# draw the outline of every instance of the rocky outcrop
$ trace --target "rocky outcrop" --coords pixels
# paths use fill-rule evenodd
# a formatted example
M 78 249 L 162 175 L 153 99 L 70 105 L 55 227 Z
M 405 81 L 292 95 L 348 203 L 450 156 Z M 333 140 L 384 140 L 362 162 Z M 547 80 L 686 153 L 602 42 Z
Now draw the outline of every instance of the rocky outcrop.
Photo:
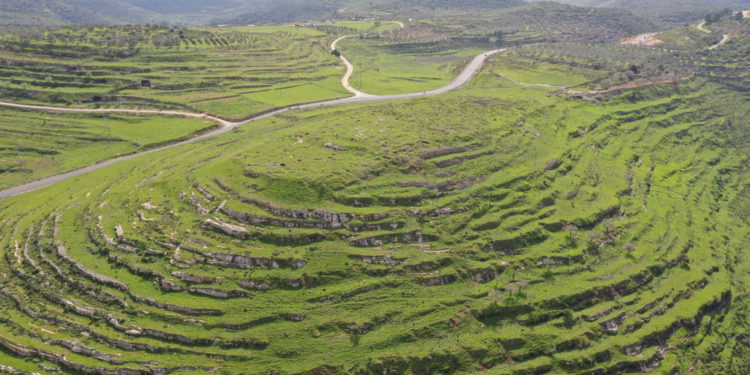
M 138 330 L 129 330 L 127 333 L 133 336 L 146 336 L 168 342 L 177 343 L 194 346 L 210 346 L 215 344 L 217 340 L 210 338 L 191 338 L 183 335 L 171 333 L 150 329 L 142 329 Z
M 263 291 L 271 289 L 271 285 L 269 283 L 265 282 L 260 282 L 250 281 L 240 280 L 236 282 L 238 283 L 237 284 L 244 288 Z
M 335 151 L 346 151 L 346 148 L 342 146 L 337 145 L 332 143 L 325 143 L 324 146 L 326 148 Z
M 423 234 L 420 230 L 406 233 L 392 233 L 369 237 L 353 240 L 348 243 L 352 246 L 359 247 L 376 247 L 391 243 L 420 243 L 438 240 L 435 236 Z
M 390 256 L 353 256 L 354 258 L 358 258 L 363 262 L 369 264 L 386 266 L 391 267 L 396 267 L 402 264 L 408 260 L 408 258 L 401 259 L 397 258 L 394 258 Z
M 209 192 L 199 184 L 195 182 L 194 187 L 209 201 L 216 201 L 217 199 L 214 195 Z
M 261 325 L 273 322 L 280 320 L 284 320 L 290 322 L 302 322 L 306 317 L 300 314 L 284 313 L 280 313 L 280 314 L 258 318 L 244 323 L 223 323 L 206 326 L 209 328 L 221 328 L 230 331 L 240 331 Z
M 41 360 L 45 360 L 63 367 L 75 373 L 82 374 L 120 375 L 140 375 L 165 374 L 171 372 L 165 369 L 149 369 L 149 370 L 125 368 L 110 369 L 101 367 L 91 367 L 68 359 L 65 355 L 51 353 L 40 349 L 30 348 L 12 343 L 6 339 L 0 338 L 0 347 L 6 351 L 16 356 Z
M 241 202 L 255 205 L 275 215 L 280 216 L 288 217 L 296 219 L 311 219 L 326 222 L 332 229 L 341 228 L 346 223 L 351 220 L 354 219 L 355 215 L 346 213 L 340 213 L 332 212 L 322 209 L 311 209 L 303 210 L 287 209 L 268 202 L 262 201 L 254 198 L 242 196 L 237 196 Z
M 59 257 L 63 259 L 82 275 L 96 282 L 116 288 L 123 291 L 127 291 L 128 287 L 122 282 L 89 270 L 73 259 L 68 255 L 65 246 L 58 242 L 57 245 L 57 253 Z
M 201 316 L 205 315 L 210 316 L 220 316 L 224 314 L 223 310 L 204 308 L 193 308 L 159 302 L 152 298 L 142 297 L 129 293 L 130 297 L 137 301 L 151 306 L 170 311 L 192 316 Z
M 494 267 L 489 267 L 487 268 L 471 271 L 471 277 L 473 281 L 480 283 L 486 283 L 495 280 L 502 271 L 497 269 Z
M 388 218 L 390 215 L 387 213 L 377 213 L 373 214 L 367 214 L 359 215 L 358 218 L 362 221 L 366 222 L 379 221 Z
M 209 257 L 214 259 L 214 262 L 209 261 L 209 263 L 226 267 L 231 267 L 245 269 L 250 269 L 261 268 L 268 269 L 287 268 L 298 269 L 303 267 L 308 262 L 304 259 L 296 259 L 266 258 L 250 257 L 235 255 L 216 253 L 209 253 Z
M 78 354 L 88 357 L 95 358 L 101 361 L 121 365 L 126 363 L 122 361 L 115 361 L 112 356 L 104 354 L 94 349 L 88 347 L 76 341 L 70 340 L 51 340 L 46 343 L 51 345 L 55 345 L 64 347 L 68 349 L 72 352 Z
M 249 231 L 245 228 L 235 225 L 224 222 L 221 219 L 215 218 L 204 221 L 204 225 L 214 229 L 232 237 L 245 238 Z
M 522 249 L 542 242 L 547 239 L 548 235 L 540 230 L 534 230 L 517 236 L 513 238 L 492 240 L 483 245 L 482 246 L 482 250 L 486 252 L 496 252 L 508 255 L 517 255 L 522 253 Z
M 181 281 L 190 283 L 201 284 L 208 284 L 216 282 L 218 280 L 214 277 L 206 277 L 189 274 L 185 272 L 179 271 L 174 271 L 170 274 L 180 279 Z
M 239 290 L 224 290 L 212 288 L 198 287 L 189 287 L 188 291 L 194 294 L 209 296 L 214 298 L 223 299 L 241 298 L 250 297 L 252 294 Z
M 449 274 L 447 275 L 437 276 L 418 279 L 418 283 L 425 286 L 435 286 L 446 285 L 454 282 L 458 280 L 458 276 L 453 274 Z
M 220 211 L 230 218 L 246 224 L 255 225 L 267 225 L 288 228 L 305 228 L 326 229 L 330 229 L 332 226 L 328 223 L 320 221 L 288 220 L 267 217 L 263 217 L 247 213 L 242 213 L 230 209 L 224 208 Z
M 239 339 L 241 340 L 224 341 L 219 343 L 219 346 L 223 349 L 228 349 L 241 348 L 246 349 L 261 350 L 266 348 L 270 344 L 267 342 L 258 340 L 250 339 Z
M 181 193 L 180 195 L 180 199 L 189 201 L 191 205 L 192 205 L 197 209 L 200 214 L 204 216 L 209 214 L 210 210 L 204 207 L 201 203 L 199 198 L 193 193 L 189 195 L 185 193 Z
M 31 375 L 33 374 L 25 371 L 22 371 L 10 366 L 6 365 L 0 364 L 0 373 L 2 373 L 12 375 Z
M 174 283 L 168 280 L 164 279 L 163 279 L 159 281 L 160 288 L 162 291 L 169 292 L 178 292 L 183 291 L 186 289 L 182 286 Z
M 424 152 L 420 155 L 422 159 L 429 159 L 447 155 L 466 152 L 469 150 L 465 147 L 459 147 L 447 147 L 430 151 Z
M 208 258 L 207 263 L 219 266 L 246 269 L 253 269 L 257 268 L 268 269 L 288 268 L 297 269 L 301 268 L 307 263 L 307 259 L 297 258 L 269 258 L 251 257 L 226 253 L 206 252 L 199 250 L 187 245 L 181 244 L 179 248 L 202 256 Z
M 338 238 L 334 235 L 328 236 L 318 233 L 307 233 L 295 235 L 291 234 L 287 235 L 270 232 L 255 231 L 251 232 L 249 229 L 236 225 L 225 222 L 217 218 L 205 220 L 204 225 L 228 236 L 246 240 L 255 239 L 265 243 L 270 243 L 276 245 L 295 245 L 308 244 L 325 240 L 331 238 Z
M 628 317 L 626 314 L 622 314 L 615 318 L 610 319 L 601 323 L 600 326 L 604 332 L 610 335 L 617 335 L 619 328 L 622 324 L 624 320 Z

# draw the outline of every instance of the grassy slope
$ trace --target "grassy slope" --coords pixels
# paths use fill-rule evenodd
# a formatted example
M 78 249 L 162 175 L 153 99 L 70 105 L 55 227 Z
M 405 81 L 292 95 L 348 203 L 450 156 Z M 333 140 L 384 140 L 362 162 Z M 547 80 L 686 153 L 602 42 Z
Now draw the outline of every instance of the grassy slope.
M 451 81 L 469 61 L 473 56 L 485 50 L 477 48 L 472 48 L 452 50 L 444 50 L 433 53 L 405 53 L 389 50 L 387 46 L 373 39 L 358 39 L 354 38 L 341 42 L 340 49 L 355 66 L 355 73 L 350 81 L 355 88 L 368 93 L 381 95 L 405 93 L 431 90 L 445 85 Z
M 159 116 L 103 115 L 81 115 L 40 113 L 0 108 L 0 132 L 3 136 L 0 146 L 0 188 L 6 188 L 85 166 L 120 155 L 139 151 L 205 131 L 216 125 L 195 119 L 172 118 Z
M 481 51 L 541 42 L 610 42 L 631 35 L 653 30 L 655 26 L 649 22 L 622 11 L 603 9 L 594 10 L 549 3 L 511 8 L 499 11 L 485 12 L 478 15 L 445 17 L 406 23 L 407 28 L 375 33 L 362 34 L 360 38 L 352 38 L 341 42 L 340 49 L 357 68 L 351 80 L 353 86 L 362 91 L 375 94 L 392 94 L 421 91 L 437 88 L 448 83 L 472 57 Z
M 65 104 L 79 103 L 131 107 L 135 106 L 177 108 L 208 112 L 229 118 L 240 119 L 265 110 L 294 103 L 314 101 L 348 96 L 339 83 L 344 68 L 328 49 L 328 45 L 335 36 L 352 30 L 345 27 L 297 28 L 286 26 L 254 28 L 184 29 L 139 26 L 114 28 L 64 29 L 23 36 L 5 34 L 1 49 L 2 58 L 13 63 L 3 66 L 4 97 Z

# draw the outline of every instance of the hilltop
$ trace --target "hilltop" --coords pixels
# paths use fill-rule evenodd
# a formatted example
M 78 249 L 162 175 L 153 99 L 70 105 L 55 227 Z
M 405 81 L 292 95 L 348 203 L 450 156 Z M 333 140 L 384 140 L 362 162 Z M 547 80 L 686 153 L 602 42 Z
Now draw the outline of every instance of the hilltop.
M 703 18 L 708 14 L 716 12 L 723 8 L 731 8 L 736 10 L 743 9 L 750 9 L 750 0 L 714 0 L 710 1 L 700 0 L 558 0 L 558 1 L 579 6 L 594 7 L 605 7 L 618 8 L 628 10 L 639 16 L 655 21 L 666 27 L 682 26 L 686 23 Z

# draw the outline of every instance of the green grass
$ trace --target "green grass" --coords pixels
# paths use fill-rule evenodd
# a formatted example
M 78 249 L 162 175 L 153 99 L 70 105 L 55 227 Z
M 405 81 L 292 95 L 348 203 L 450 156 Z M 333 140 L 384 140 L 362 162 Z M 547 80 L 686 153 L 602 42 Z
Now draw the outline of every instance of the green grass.
M 410 53 L 394 48 L 392 44 L 375 39 L 367 39 L 351 38 L 340 42 L 339 50 L 355 65 L 355 74 L 349 79 L 352 86 L 361 91 L 380 95 L 397 94 L 432 90 L 446 85 L 458 75 L 461 69 L 477 54 L 485 50 L 478 48 L 474 48 L 451 50 L 443 50 L 433 53 Z
M 217 125 L 202 120 L 146 115 L 67 114 L 26 111 L 4 108 L 0 108 L 0 131 L 3 135 L 0 142 L 0 188 L 6 188 L 82 167 L 120 155 L 132 153 L 170 142 L 190 137 L 195 134 L 204 132 Z
M 309 102 L 348 96 L 339 83 L 343 68 L 335 57 L 331 55 L 328 45 L 336 36 L 357 30 L 347 26 L 310 25 L 303 27 L 277 26 L 256 27 L 198 28 L 189 29 L 141 26 L 56 29 L 44 34 L 33 34 L 29 37 L 6 33 L 0 40 L 0 56 L 11 61 L 22 59 L 22 63 L 4 66 L 3 95 L 17 100 L 68 105 L 83 103 L 87 105 L 163 108 L 179 108 L 200 111 L 210 111 L 216 115 L 234 119 L 243 119 L 257 112 L 298 102 Z M 367 30 L 374 24 L 345 24 Z

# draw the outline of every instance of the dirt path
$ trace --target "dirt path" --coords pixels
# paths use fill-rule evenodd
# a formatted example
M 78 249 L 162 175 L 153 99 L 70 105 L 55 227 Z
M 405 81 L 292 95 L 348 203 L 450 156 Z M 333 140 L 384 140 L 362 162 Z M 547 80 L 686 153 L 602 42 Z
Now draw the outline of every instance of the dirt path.
M 709 50 L 713 50 L 721 46 L 726 43 L 729 39 L 729 35 L 727 34 L 723 34 L 722 39 L 716 44 L 709 47 L 708 48 Z
M 270 117 L 295 109 L 301 109 L 332 105 L 340 105 L 416 98 L 443 94 L 461 87 L 469 82 L 479 71 L 489 57 L 508 49 L 502 49 L 483 53 L 475 57 L 453 81 L 445 86 L 431 91 L 394 95 L 374 95 L 363 93 L 345 98 L 289 106 L 281 108 L 237 122 L 233 122 L 203 113 L 196 113 L 173 111 L 130 109 L 80 109 L 4 102 L 0 102 L 0 106 L 52 112 L 149 114 L 201 118 L 216 122 L 220 125 L 218 129 L 184 141 L 163 146 L 134 154 L 114 158 L 85 167 L 0 191 L 0 200 L 29 192 L 124 161 L 157 152 L 188 144 L 229 132 L 235 128 L 252 122 Z M 342 56 L 343 60 L 347 63 L 347 73 L 341 81 L 348 85 L 348 79 L 353 72 L 353 66 Z M 337 42 L 347 37 L 342 37 L 333 42 L 331 48 L 335 49 Z
M 367 97 L 372 95 L 362 92 L 354 88 L 350 83 L 350 79 L 354 72 L 354 66 L 343 54 L 339 56 L 341 60 L 344 64 L 346 66 L 347 70 L 341 81 L 342 86 L 348 91 L 355 95 L 355 97 Z M 350 38 L 357 35 L 346 35 L 348 36 L 343 36 L 335 40 L 331 45 L 331 50 L 336 51 L 338 43 L 345 39 Z
M 621 40 L 620 43 L 622 45 L 631 45 L 650 46 L 654 46 L 665 42 L 655 37 L 660 33 L 654 32 L 650 33 L 641 34 Z
M 705 33 L 711 33 L 711 31 L 710 30 L 705 28 L 706 22 L 705 20 L 704 20 L 695 27 L 700 31 L 701 31 Z
M 341 81 L 342 86 L 356 97 L 371 97 L 376 96 L 361 91 L 356 89 L 350 84 L 350 80 L 353 75 L 355 69 L 352 63 L 351 63 L 343 54 L 339 56 L 341 60 L 344 64 L 346 66 L 347 70 Z M 339 38 L 332 42 L 330 47 L 332 51 L 336 51 L 338 43 L 345 39 L 355 37 L 359 35 L 347 35 Z M 404 23 L 399 21 L 393 21 L 388 23 L 390 23 L 399 25 L 401 30 L 405 28 Z

